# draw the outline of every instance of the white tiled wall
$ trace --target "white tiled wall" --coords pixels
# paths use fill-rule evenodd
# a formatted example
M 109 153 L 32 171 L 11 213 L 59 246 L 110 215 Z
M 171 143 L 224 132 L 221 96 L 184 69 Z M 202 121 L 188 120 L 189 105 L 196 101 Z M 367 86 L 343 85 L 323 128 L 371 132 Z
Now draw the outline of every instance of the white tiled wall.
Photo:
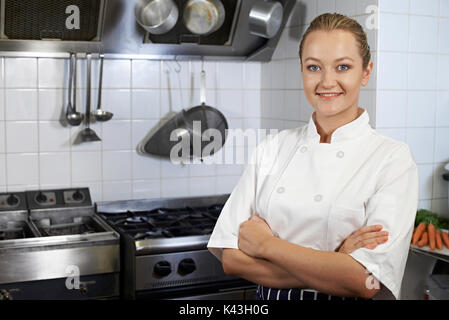
M 449 87 L 447 79 L 449 68 L 449 48 L 447 37 L 449 30 L 449 0 L 403 0 L 397 1 L 379 0 L 380 20 L 378 56 L 379 60 L 376 122 L 378 131 L 407 142 L 419 167 L 420 189 L 419 208 L 428 208 L 442 215 L 449 216 L 449 210 L 447 205 L 448 191 L 447 182 L 440 176 L 445 172 L 444 167 L 449 160 L 449 145 L 447 141 L 449 134 Z
M 95 201 L 160 197 L 205 195 L 231 192 L 241 173 L 244 165 L 208 164 L 173 165 L 169 161 L 138 155 L 135 150 L 137 145 L 168 111 L 179 111 L 199 104 L 199 77 L 202 62 L 192 61 L 160 61 L 138 60 L 105 60 L 102 106 L 114 113 L 114 119 L 105 123 L 94 123 L 91 127 L 103 138 L 101 142 L 75 144 L 76 136 L 83 127 L 66 127 L 60 120 L 67 106 L 68 59 L 26 58 L 0 58 L 0 192 L 5 191 L 86 186 L 90 188 Z M 224 113 L 231 128 L 260 128 L 260 95 L 261 63 L 205 62 L 207 97 L 207 104 L 216 107 Z M 86 66 L 84 60 L 78 60 L 77 103 L 78 110 L 84 112 L 86 93 Z M 98 62 L 93 60 L 92 95 L 92 108 L 96 108 L 98 81 Z

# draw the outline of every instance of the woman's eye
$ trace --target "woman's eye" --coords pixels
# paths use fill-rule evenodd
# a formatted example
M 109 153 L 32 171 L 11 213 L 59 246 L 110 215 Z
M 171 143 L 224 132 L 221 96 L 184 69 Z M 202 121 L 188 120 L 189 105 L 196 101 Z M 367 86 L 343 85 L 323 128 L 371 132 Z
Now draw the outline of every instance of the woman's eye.
M 341 71 L 345 71 L 349 69 L 350 67 L 347 65 L 341 65 L 337 68 Z M 343 69 L 339 68 L 341 67 L 345 67 Z
M 310 71 L 317 71 L 319 67 L 315 65 L 311 65 L 307 67 Z

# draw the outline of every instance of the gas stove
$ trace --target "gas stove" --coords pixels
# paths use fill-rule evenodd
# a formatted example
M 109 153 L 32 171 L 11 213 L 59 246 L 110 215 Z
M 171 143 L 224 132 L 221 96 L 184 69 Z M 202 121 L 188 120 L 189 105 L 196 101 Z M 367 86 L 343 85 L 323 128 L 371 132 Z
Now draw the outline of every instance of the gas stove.
M 97 203 L 97 214 L 120 234 L 122 255 L 121 268 L 122 282 L 121 280 L 122 297 L 126 299 L 150 299 L 154 298 L 179 299 L 242 299 L 254 293 L 254 285 L 248 281 L 224 274 L 221 264 L 207 249 L 207 243 L 222 209 L 229 195 L 181 198 L 173 198 L 109 202 Z
M 119 247 L 120 243 L 119 234 L 97 216 L 87 188 L 79 189 L 47 190 L 30 191 L 18 193 L 0 194 L 0 298 L 11 299 L 68 299 L 111 298 L 119 296 L 119 274 L 120 270 Z

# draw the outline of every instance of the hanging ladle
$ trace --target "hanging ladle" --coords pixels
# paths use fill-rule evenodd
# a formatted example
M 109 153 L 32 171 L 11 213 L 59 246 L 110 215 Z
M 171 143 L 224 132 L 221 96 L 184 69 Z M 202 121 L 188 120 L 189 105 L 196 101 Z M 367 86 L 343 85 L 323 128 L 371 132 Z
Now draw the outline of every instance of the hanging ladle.
M 104 122 L 109 120 L 113 117 L 113 113 L 103 110 L 102 111 L 101 104 L 102 89 L 103 69 L 104 55 L 100 55 L 100 75 L 99 79 L 98 98 L 97 109 L 93 113 L 94 116 L 96 120 L 100 122 Z
M 91 60 L 92 58 L 90 53 L 86 54 L 87 64 L 87 82 L 86 87 L 87 85 L 86 99 L 87 97 L 86 106 L 86 128 L 80 132 L 78 137 L 82 142 L 86 142 L 101 141 L 101 140 L 98 136 L 93 129 L 90 128 L 91 104 Z
M 72 126 L 79 126 L 84 119 L 84 115 L 81 113 L 76 111 L 76 83 L 77 79 L 76 72 L 77 68 L 76 67 L 76 54 L 70 53 L 69 89 L 68 96 L 68 102 L 66 114 L 66 119 L 68 123 Z M 72 98 L 72 81 L 74 84 L 74 93 Z M 73 98 L 73 106 L 72 104 L 72 100 Z

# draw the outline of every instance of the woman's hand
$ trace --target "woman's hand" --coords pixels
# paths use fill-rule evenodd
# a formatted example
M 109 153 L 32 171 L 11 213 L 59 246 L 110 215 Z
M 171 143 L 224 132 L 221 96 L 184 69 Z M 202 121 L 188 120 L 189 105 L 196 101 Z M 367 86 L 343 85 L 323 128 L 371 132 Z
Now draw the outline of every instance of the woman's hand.
M 342 253 L 350 254 L 357 249 L 361 248 L 365 248 L 373 250 L 380 244 L 385 243 L 388 239 L 388 231 L 381 231 L 383 227 L 379 225 L 374 225 L 372 226 L 365 226 L 359 229 L 354 232 L 347 238 L 343 242 L 340 247 L 335 250 Z
M 263 243 L 268 240 L 275 236 L 273 234 L 265 220 L 257 216 L 252 216 L 250 219 L 242 223 L 239 228 L 238 245 L 239 249 L 248 255 L 257 258 L 262 256 L 261 252 Z

